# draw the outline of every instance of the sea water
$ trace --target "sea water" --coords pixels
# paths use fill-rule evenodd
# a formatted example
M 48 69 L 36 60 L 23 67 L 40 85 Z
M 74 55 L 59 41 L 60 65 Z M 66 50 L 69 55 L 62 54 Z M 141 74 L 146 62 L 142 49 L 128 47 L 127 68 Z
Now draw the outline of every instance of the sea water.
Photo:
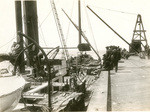
M 74 57 L 80 54 L 81 53 L 77 50 L 70 50 L 68 51 L 69 53 L 69 57 Z M 98 58 L 95 52 L 93 51 L 88 51 L 85 53 L 90 55 L 95 59 L 99 59 Z M 98 53 L 102 60 L 103 55 L 106 53 L 106 50 L 99 50 Z M 57 54 L 56 58 L 58 59 L 63 57 L 63 52 L 61 51 Z M 85 52 L 82 53 L 84 54 Z

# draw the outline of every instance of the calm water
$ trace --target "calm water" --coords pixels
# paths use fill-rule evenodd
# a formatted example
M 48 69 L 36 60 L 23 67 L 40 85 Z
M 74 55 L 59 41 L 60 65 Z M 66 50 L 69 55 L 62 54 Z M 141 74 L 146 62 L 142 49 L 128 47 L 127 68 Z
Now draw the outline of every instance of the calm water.
M 75 50 L 69 50 L 68 53 L 69 51 L 69 56 L 73 56 L 73 57 L 78 55 L 79 53 L 79 51 Z M 86 52 L 86 53 L 91 55 L 94 59 L 97 59 L 97 55 L 92 51 L 88 51 L 90 52 Z M 104 55 L 106 51 L 104 50 L 99 50 L 99 54 L 102 59 L 103 53 Z M 62 52 L 60 51 L 57 56 L 56 58 L 58 58 L 62 57 Z

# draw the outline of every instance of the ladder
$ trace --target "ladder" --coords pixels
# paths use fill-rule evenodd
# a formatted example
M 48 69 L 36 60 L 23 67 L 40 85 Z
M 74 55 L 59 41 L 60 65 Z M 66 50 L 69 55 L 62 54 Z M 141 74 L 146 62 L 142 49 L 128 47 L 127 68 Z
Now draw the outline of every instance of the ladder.
M 54 1 L 55 0 L 50 0 L 53 13 L 55 21 L 57 28 L 58 32 L 61 42 L 63 48 L 64 48 L 63 52 L 65 56 L 66 60 L 68 60 L 69 56 L 68 49 L 67 51 L 67 46 L 65 41 L 62 29 L 58 15 Z

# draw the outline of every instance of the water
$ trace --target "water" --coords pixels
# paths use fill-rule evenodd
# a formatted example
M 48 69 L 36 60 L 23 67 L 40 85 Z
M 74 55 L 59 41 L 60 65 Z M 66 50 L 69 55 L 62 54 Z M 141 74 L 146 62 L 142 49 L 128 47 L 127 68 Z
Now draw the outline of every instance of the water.
M 80 53 L 78 50 L 69 50 L 69 56 L 75 57 L 76 56 Z M 90 55 L 95 59 L 98 59 L 97 55 L 92 51 L 87 51 L 89 52 L 85 52 Z M 101 58 L 103 57 L 103 53 L 104 55 L 106 51 L 104 50 L 99 50 L 98 54 L 99 54 Z M 57 58 L 61 58 L 62 56 L 62 52 L 60 51 L 56 57 Z

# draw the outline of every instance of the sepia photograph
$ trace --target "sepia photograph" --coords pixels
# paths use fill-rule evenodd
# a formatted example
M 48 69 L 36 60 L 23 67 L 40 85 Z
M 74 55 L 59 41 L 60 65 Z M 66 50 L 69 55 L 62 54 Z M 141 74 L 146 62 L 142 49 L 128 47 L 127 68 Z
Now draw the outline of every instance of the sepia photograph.
M 0 112 L 142 112 L 150 112 L 150 30 L 150 0 L 1 0 L 0 3 L 0 81 Z

